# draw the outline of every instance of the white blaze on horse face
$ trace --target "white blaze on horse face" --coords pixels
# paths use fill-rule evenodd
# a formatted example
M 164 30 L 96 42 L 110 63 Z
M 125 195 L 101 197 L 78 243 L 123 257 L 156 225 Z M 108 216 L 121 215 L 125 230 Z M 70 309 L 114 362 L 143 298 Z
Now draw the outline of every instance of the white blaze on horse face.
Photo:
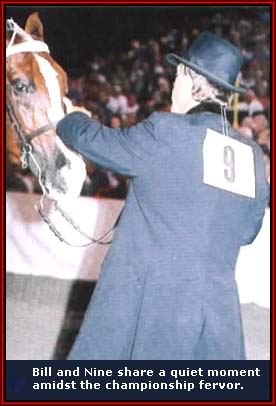
M 84 161 L 75 153 L 69 150 L 60 139 L 57 135 L 56 140 L 56 144 L 61 151 L 70 162 L 70 167 L 66 165 L 60 169 L 60 173 L 65 181 L 68 188 L 66 195 L 52 188 L 51 185 L 47 185 L 50 197 L 54 199 L 60 200 L 62 197 L 75 198 L 79 196 L 86 176 L 86 167 Z M 46 87 L 47 87 L 50 101 L 50 106 L 47 111 L 49 120 L 52 122 L 56 122 L 62 119 L 65 115 L 62 106 L 62 102 L 59 82 L 57 73 L 46 58 L 36 55 L 40 71 L 44 78 Z
M 64 117 L 64 112 L 62 106 L 62 102 L 60 90 L 60 85 L 58 79 L 58 75 L 55 69 L 51 65 L 49 61 L 42 57 L 36 54 L 36 58 L 38 62 L 40 71 L 44 78 L 46 87 L 47 87 L 50 101 L 50 106 L 47 111 L 49 120 L 52 122 L 58 121 Z

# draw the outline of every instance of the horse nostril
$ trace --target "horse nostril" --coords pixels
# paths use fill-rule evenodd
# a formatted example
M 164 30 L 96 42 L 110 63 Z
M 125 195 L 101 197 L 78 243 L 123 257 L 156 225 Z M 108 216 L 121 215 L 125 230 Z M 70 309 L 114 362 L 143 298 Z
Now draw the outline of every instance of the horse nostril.
M 55 163 L 55 164 L 57 170 L 62 168 L 62 167 L 66 165 L 70 167 L 70 162 L 61 152 L 59 153 L 58 153 Z

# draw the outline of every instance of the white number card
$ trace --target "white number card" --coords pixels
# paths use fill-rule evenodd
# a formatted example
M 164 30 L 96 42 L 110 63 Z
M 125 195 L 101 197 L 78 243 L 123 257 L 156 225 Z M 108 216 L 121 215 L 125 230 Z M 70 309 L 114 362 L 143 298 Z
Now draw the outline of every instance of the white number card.
M 208 128 L 203 147 L 203 183 L 244 196 L 255 198 L 255 177 L 254 158 L 253 151 L 251 147 L 236 140 Z

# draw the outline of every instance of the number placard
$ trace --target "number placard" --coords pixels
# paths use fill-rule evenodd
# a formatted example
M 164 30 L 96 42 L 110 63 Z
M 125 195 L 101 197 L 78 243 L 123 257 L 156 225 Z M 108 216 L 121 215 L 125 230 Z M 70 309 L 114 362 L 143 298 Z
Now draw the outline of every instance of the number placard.
M 255 178 L 254 157 L 252 148 L 250 146 L 208 128 L 203 147 L 203 183 L 244 196 L 255 198 Z

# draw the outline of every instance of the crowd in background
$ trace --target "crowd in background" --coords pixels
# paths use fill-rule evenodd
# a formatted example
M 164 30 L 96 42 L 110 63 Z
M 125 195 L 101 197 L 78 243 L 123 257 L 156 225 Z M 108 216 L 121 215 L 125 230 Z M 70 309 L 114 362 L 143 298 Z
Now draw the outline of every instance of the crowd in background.
M 87 62 L 87 68 L 68 71 L 69 87 L 68 96 L 75 105 L 84 107 L 91 112 L 93 118 L 112 128 L 129 127 L 143 120 L 154 111 L 170 112 L 172 86 L 175 75 L 175 68 L 170 66 L 165 59 L 165 55 L 172 52 L 178 54 L 189 47 L 199 32 L 207 30 L 232 42 L 240 48 L 244 59 L 244 63 L 239 80 L 239 86 L 246 88 L 246 93 L 234 99 L 228 111 L 229 121 L 245 136 L 253 139 L 262 147 L 266 168 L 266 176 L 270 182 L 270 16 L 265 10 L 254 16 L 240 19 L 233 19 L 231 14 L 217 12 L 211 17 L 201 16 L 196 23 L 187 19 L 185 26 L 185 31 L 178 29 L 172 29 L 146 41 L 135 39 L 130 40 L 129 50 L 124 52 L 111 52 L 105 55 L 95 55 L 93 59 Z M 87 167 L 87 178 L 83 187 L 82 195 L 107 197 L 124 199 L 127 191 L 127 179 L 102 168 L 96 168 L 91 165 Z M 30 179 L 34 181 L 30 174 L 25 173 L 26 190 L 39 191 L 36 186 L 30 187 Z M 18 189 L 17 185 L 11 183 L 10 189 Z

